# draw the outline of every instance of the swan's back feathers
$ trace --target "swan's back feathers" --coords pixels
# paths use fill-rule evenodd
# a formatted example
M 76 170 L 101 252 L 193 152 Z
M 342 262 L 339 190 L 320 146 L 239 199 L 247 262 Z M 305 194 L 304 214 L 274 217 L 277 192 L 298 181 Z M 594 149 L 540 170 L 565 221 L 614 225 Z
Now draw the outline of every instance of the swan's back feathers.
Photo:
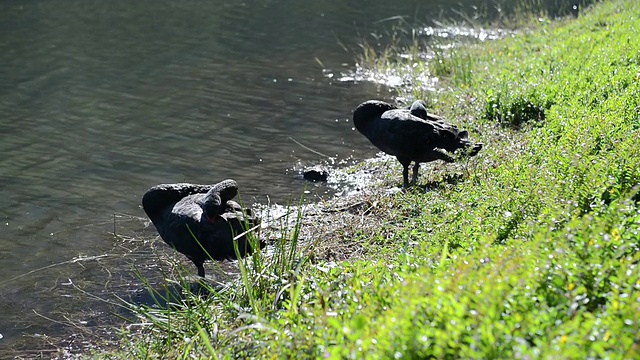
M 376 146 L 381 150 L 391 155 L 395 155 L 401 162 L 411 160 L 418 162 L 426 162 L 440 159 L 448 162 L 453 161 L 453 157 L 447 155 L 439 149 L 452 153 L 461 148 L 472 148 L 468 155 L 475 155 L 482 148 L 482 144 L 475 144 L 468 139 L 468 134 L 466 130 L 461 131 L 456 127 L 446 122 L 444 118 L 428 113 L 424 101 L 415 101 L 409 109 L 398 109 L 394 106 L 384 102 L 375 100 L 370 100 L 361 104 L 355 109 L 353 117 L 356 128 Z
M 433 148 L 440 148 L 453 153 L 460 148 L 471 146 L 467 138 L 469 134 L 465 131 L 459 131 L 456 127 L 446 123 L 421 119 L 404 110 L 396 109 L 384 112 L 369 128 L 369 132 L 365 135 L 376 146 L 387 153 L 398 156 L 408 157 L 417 161 L 431 161 Z
M 152 221 L 163 213 L 166 208 L 172 205 L 189 195 L 208 192 L 211 189 L 212 185 L 202 185 L 186 183 L 176 183 L 172 184 L 162 184 L 154 186 L 147 191 L 143 196 L 142 201 L 143 208 L 144 210 Z

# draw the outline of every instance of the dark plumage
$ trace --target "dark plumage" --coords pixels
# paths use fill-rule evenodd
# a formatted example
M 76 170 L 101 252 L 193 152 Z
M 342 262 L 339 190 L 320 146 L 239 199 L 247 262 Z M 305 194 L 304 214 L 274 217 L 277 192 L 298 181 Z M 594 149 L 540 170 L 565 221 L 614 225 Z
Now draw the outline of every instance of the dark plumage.
M 424 120 L 435 121 L 440 123 L 454 128 L 457 130 L 453 125 L 446 123 L 446 119 L 442 117 L 432 113 L 428 113 L 427 108 L 425 101 L 421 100 L 417 100 L 409 107 L 410 114 Z
M 184 183 L 157 185 L 148 190 L 143 196 L 142 203 L 144 209 L 164 241 L 191 260 L 198 269 L 198 275 L 204 277 L 205 273 L 203 265 L 205 259 L 222 260 L 226 259 L 231 260 L 236 258 L 233 238 L 256 224 L 259 220 L 252 216 L 249 209 L 243 210 L 239 204 L 231 200 L 237 195 L 238 191 L 237 183 L 233 180 L 226 180 L 213 185 L 203 185 Z M 237 240 L 239 253 L 242 257 L 251 254 L 253 250 L 245 234 Z M 260 242 L 260 248 L 264 247 L 266 243 Z M 193 234 L 198 240 L 194 239 Z
M 459 130 L 439 116 L 427 113 L 424 102 L 416 101 L 409 110 L 401 109 L 382 101 L 370 100 L 359 105 L 354 111 L 353 118 L 356 129 L 369 139 L 371 143 L 387 154 L 394 155 L 403 166 L 403 178 L 405 187 L 409 187 L 408 174 L 408 168 L 412 160 L 415 164 L 413 170 L 412 183 L 416 182 L 420 163 L 441 160 L 448 162 L 452 162 L 456 160 L 450 155 L 459 149 L 467 149 L 468 156 L 475 156 L 482 148 L 482 143 L 474 143 L 468 140 L 468 132 Z
M 422 119 L 426 120 L 428 116 L 429 115 L 427 111 L 426 104 L 423 100 L 416 100 L 409 108 L 411 115 L 418 117 Z

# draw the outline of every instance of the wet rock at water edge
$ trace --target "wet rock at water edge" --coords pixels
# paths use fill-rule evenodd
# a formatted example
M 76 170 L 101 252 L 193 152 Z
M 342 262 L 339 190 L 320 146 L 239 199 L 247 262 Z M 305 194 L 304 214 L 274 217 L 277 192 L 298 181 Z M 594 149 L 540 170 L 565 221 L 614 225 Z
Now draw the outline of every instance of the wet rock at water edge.
M 328 178 L 329 173 L 327 169 L 321 166 L 314 166 L 312 167 L 308 167 L 303 170 L 303 178 L 308 181 L 317 182 L 326 182 Z

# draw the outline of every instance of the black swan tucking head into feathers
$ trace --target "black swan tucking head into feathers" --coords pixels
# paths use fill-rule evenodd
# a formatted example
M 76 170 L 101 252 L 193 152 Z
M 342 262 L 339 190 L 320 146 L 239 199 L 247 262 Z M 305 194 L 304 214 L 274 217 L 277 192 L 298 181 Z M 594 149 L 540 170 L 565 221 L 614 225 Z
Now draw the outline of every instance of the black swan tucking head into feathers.
M 252 216 L 250 209 L 244 209 L 237 203 L 231 200 L 238 194 L 237 182 L 229 179 L 212 185 L 205 185 L 182 183 L 157 185 L 148 190 L 144 195 L 142 201 L 143 208 L 155 226 L 162 239 L 168 244 L 191 260 L 197 267 L 199 276 L 204 277 L 205 273 L 203 264 L 206 259 L 219 260 L 230 260 L 237 259 L 235 245 L 241 258 L 254 252 L 251 242 L 245 233 L 236 240 L 233 239 L 260 222 L 256 217 Z M 263 241 L 258 244 L 261 249 L 266 245 Z
M 420 163 L 441 160 L 448 162 L 454 162 L 455 158 L 451 155 L 459 149 L 463 149 L 467 156 L 475 156 L 483 147 L 483 143 L 474 143 L 469 140 L 467 130 L 460 131 L 454 126 L 446 122 L 444 118 L 428 113 L 424 102 L 420 100 L 414 102 L 409 109 L 398 109 L 394 106 L 385 102 L 376 100 L 369 100 L 359 105 L 355 110 L 353 116 L 354 125 L 358 131 L 368 138 L 371 143 L 387 154 L 394 155 L 403 166 L 403 177 L 404 187 L 409 187 L 408 174 L 408 169 L 411 162 L 415 162 L 411 184 L 416 182 Z

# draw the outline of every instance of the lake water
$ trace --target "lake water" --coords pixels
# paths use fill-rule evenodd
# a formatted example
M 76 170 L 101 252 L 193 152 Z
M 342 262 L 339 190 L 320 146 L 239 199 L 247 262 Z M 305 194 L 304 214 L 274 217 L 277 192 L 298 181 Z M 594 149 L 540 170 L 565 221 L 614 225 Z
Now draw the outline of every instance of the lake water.
M 293 168 L 323 161 L 323 157 L 300 146 L 295 141 L 341 161 L 358 161 L 378 152 L 351 126 L 351 112 L 358 103 L 371 98 L 391 99 L 393 94 L 389 88 L 369 82 L 339 81 L 326 75 L 326 69 L 336 74 L 353 72 L 358 44 L 372 32 L 385 33 L 393 21 L 380 21 L 396 15 L 406 16 L 407 24 L 429 24 L 429 20 L 451 15 L 448 0 L 373 1 L 308 1 L 96 0 L 4 0 L 0 6 L 0 275 L 0 349 L 22 348 L 47 342 L 44 335 L 73 334 L 73 324 L 64 315 L 72 312 L 86 314 L 85 326 L 97 326 L 111 317 L 96 297 L 108 298 L 114 283 L 133 284 L 133 269 L 154 267 L 144 246 L 128 246 L 113 236 L 114 231 L 127 238 L 155 237 L 153 229 L 145 229 L 145 216 L 140 206 L 141 195 L 154 184 L 172 182 L 213 183 L 229 177 L 238 181 L 244 203 L 273 201 L 283 203 L 299 197 L 307 185 Z M 136 254 L 124 264 L 108 257 L 117 251 Z M 314 193 L 322 195 L 329 190 L 313 184 Z

